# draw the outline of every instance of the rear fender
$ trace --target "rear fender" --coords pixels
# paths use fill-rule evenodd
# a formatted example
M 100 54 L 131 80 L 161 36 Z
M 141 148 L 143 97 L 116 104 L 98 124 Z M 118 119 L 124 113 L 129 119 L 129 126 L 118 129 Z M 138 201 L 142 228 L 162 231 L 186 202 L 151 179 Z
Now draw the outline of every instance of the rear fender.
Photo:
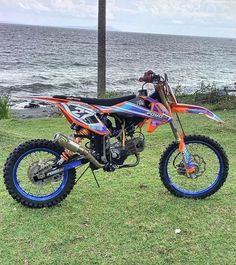
M 70 101 L 70 100 L 62 98 L 58 98 L 43 96 L 27 96 L 25 97 L 16 97 L 19 98 L 24 99 L 28 99 L 30 100 L 44 102 L 56 104 L 59 103 L 66 103 Z
M 57 103 L 56 105 L 57 107 L 64 115 L 69 122 L 72 123 L 76 124 L 97 134 L 104 136 L 110 134 L 110 132 L 107 128 L 97 116 L 96 114 L 97 110 L 95 112 L 94 110 L 90 105 L 81 103 L 74 104 L 72 103 Z
M 88 104 L 84 103 L 79 100 L 73 99 L 67 98 L 69 99 L 58 97 L 32 96 L 34 97 L 27 97 L 28 99 L 52 103 L 61 111 L 68 121 L 72 124 L 72 123 L 76 124 L 97 134 L 104 136 L 110 134 L 110 132 L 107 128 L 100 120 L 97 116 L 98 109 Z
M 209 110 L 207 108 L 195 105 L 181 104 L 177 104 L 179 103 L 171 105 L 171 111 L 174 113 L 185 113 L 198 114 L 202 114 L 215 121 L 220 123 L 224 123 L 222 119 L 220 118 L 215 114 Z

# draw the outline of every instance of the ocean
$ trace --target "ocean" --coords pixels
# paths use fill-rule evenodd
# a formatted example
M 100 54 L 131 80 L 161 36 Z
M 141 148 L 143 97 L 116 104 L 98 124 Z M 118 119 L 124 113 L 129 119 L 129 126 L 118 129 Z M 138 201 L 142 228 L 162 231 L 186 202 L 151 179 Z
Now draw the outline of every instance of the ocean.
M 40 95 L 46 95 L 61 94 L 77 96 L 96 96 L 97 78 L 97 32 L 89 30 L 21 25 L 0 24 L 0 93 L 12 96 L 22 96 L 35 94 Z M 181 85 L 186 92 L 193 92 L 199 88 L 202 81 L 206 83 L 215 83 L 220 88 L 226 86 L 234 86 L 236 79 L 236 39 L 181 36 L 120 32 L 107 32 L 107 90 L 123 91 L 125 93 L 135 93 L 141 86 L 137 79 L 147 70 L 152 69 L 155 73 L 162 74 L 167 73 L 169 77 L 169 82 L 171 86 Z

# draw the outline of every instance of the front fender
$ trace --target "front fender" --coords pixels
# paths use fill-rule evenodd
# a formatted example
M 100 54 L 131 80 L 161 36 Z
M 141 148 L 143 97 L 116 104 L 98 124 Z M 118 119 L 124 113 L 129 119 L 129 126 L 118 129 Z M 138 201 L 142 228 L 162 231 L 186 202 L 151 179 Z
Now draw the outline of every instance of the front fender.
M 176 104 L 171 105 L 171 109 L 173 113 L 184 113 L 199 114 L 203 114 L 209 118 L 216 121 L 216 122 L 223 123 L 224 123 L 222 119 L 219 118 L 219 117 L 209 110 L 207 108 L 195 105 L 181 104 L 178 103 Z

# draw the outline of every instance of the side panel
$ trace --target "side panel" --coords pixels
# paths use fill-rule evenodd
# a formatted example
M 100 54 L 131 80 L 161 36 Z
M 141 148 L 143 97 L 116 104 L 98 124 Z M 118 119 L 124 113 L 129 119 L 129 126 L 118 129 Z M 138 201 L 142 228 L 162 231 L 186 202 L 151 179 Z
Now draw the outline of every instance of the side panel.
M 149 118 L 147 121 L 148 126 L 147 127 L 147 132 L 154 132 L 157 128 L 158 127 L 161 125 L 165 124 L 167 122 L 171 121 L 171 119 L 167 120 L 169 121 L 164 122 L 160 120 L 157 120 Z M 151 111 L 156 112 L 162 114 L 160 113 L 167 115 L 169 114 L 165 107 L 160 103 L 151 103 Z
M 156 112 L 160 114 L 169 116 L 171 118 L 167 121 L 170 122 L 172 120 L 171 115 L 163 104 L 154 99 L 150 97 L 141 97 L 145 100 L 149 102 L 150 102 L 151 106 L 151 111 Z M 161 125 L 167 123 L 159 120 L 155 120 L 150 118 L 147 120 L 148 127 L 147 125 L 147 131 L 151 133 L 152 132 L 153 132 Z
M 145 118 L 149 118 L 162 123 L 166 123 L 170 121 L 172 118 L 167 114 L 162 111 L 158 111 L 157 107 L 154 111 L 153 109 L 153 111 L 143 107 L 137 105 L 130 102 L 124 102 L 110 107 L 102 106 L 97 106 L 99 110 L 103 112 L 104 113 L 121 113 L 122 115 L 131 117 L 136 116 Z
M 100 135 L 106 135 L 110 133 L 110 132 L 107 128 L 98 118 L 95 111 L 86 104 L 80 103 L 75 104 L 71 103 L 58 103 L 56 106 L 60 109 L 70 123 L 74 123 L 83 127 Z
M 172 112 L 183 113 L 200 114 L 206 115 L 207 117 L 220 123 L 223 123 L 223 120 L 222 120 L 216 115 L 212 112 L 206 108 L 200 106 L 184 104 L 180 104 L 176 103 L 178 104 L 173 104 L 171 107 Z

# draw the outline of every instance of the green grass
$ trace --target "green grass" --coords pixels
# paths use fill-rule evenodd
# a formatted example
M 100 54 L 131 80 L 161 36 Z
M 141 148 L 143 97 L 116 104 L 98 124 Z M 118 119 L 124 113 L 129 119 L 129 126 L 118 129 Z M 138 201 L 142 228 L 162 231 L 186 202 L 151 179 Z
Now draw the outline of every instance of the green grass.
M 161 154 L 165 148 L 173 139 L 170 129 L 168 125 L 163 126 L 154 133 L 145 135 L 147 142 L 145 151 L 141 155 L 142 160 L 139 166 L 135 168 L 118 170 L 113 173 L 98 172 L 97 176 L 102 188 L 97 188 L 91 173 L 86 174 L 63 203 L 57 207 L 36 210 L 26 208 L 15 202 L 8 194 L 1 178 L 0 193 L 0 264 L 61 264 L 125 264 L 130 265 L 145 264 L 236 264 L 236 209 L 235 205 L 236 183 L 236 110 L 216 112 L 225 121 L 225 125 L 220 125 L 200 115 L 188 115 L 182 117 L 187 133 L 205 134 L 219 141 L 224 147 L 228 155 L 230 163 L 229 177 L 221 190 L 211 197 L 204 200 L 192 200 L 177 198 L 169 194 L 162 185 L 157 172 L 157 165 Z M 23 141 L 33 138 L 47 138 L 51 139 L 56 132 L 69 133 L 69 127 L 63 118 L 28 120 L 21 121 L 13 120 L 0 120 L 0 138 L 1 154 L 0 161 L 1 169 L 10 151 Z M 179 235 L 174 234 L 177 228 L 182 229 Z

